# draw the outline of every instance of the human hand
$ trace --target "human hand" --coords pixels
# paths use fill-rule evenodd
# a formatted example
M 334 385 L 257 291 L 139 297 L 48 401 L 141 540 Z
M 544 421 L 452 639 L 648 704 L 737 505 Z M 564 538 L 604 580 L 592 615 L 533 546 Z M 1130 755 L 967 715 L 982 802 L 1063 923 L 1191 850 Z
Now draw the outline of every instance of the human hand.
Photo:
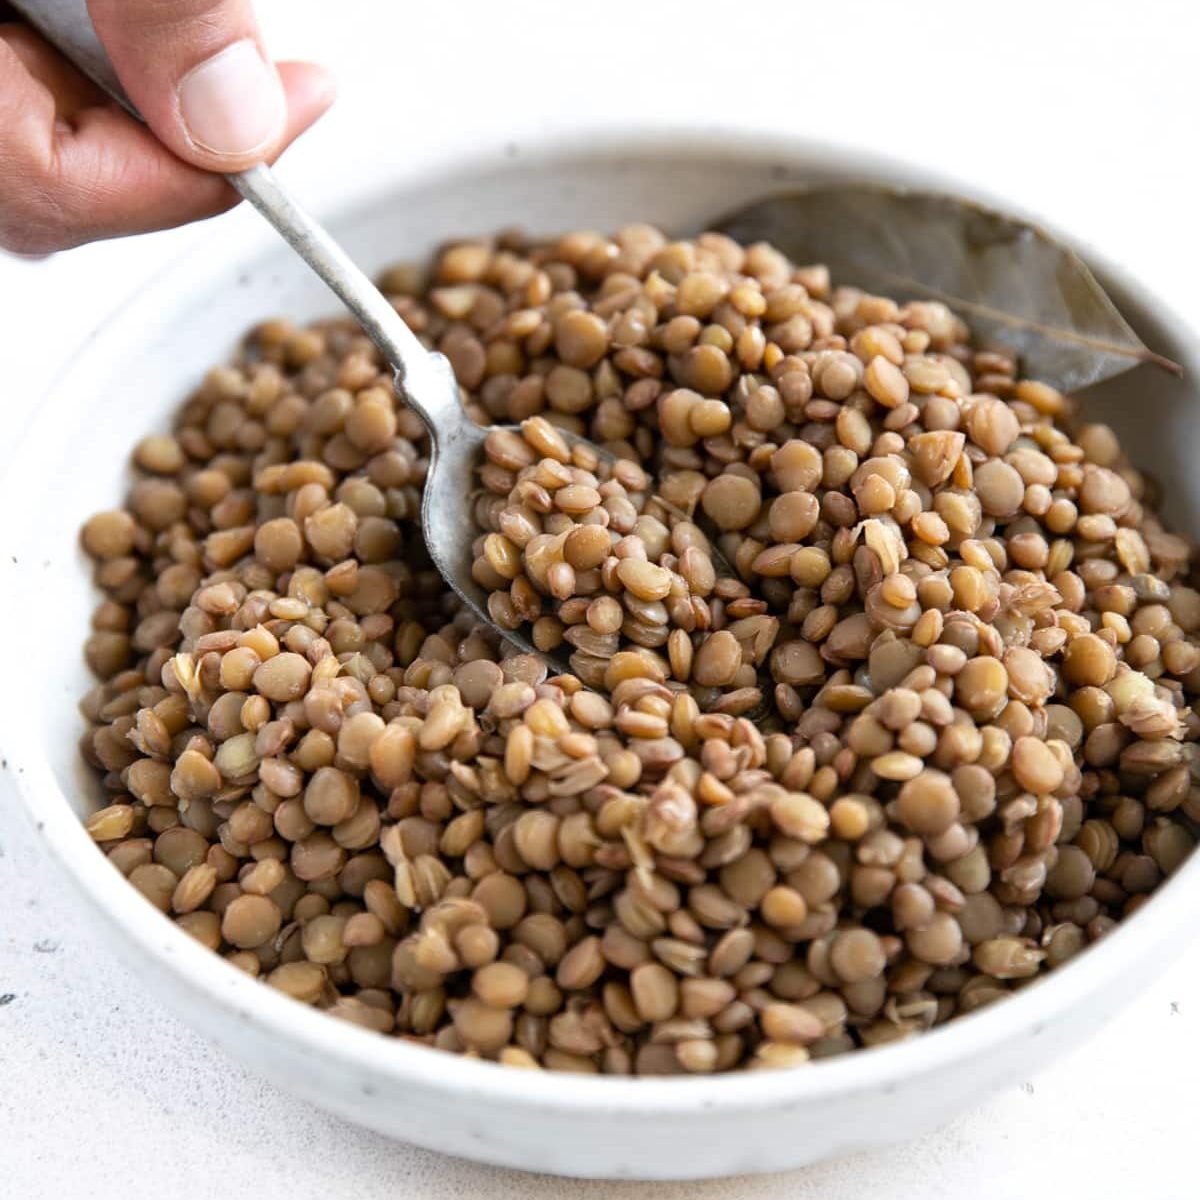
M 238 197 L 217 172 L 236 171 L 273 158 L 322 114 L 334 98 L 332 80 L 321 68 L 309 63 L 271 63 L 264 54 L 250 0 L 88 0 L 92 19 L 127 93 L 150 127 L 134 120 L 27 25 L 15 23 L 0 2 L 0 248 L 27 254 L 44 254 L 95 240 L 165 228 L 210 216 L 234 205 Z

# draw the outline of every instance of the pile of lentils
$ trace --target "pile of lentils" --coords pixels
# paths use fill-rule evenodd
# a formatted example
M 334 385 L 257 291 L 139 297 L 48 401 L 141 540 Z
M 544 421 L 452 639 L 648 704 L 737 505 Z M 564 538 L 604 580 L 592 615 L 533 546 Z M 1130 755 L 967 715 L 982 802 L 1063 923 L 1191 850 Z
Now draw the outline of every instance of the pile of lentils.
M 116 870 L 202 944 L 297 1000 L 381 1033 L 517 1066 L 620 1075 L 785 1067 L 908 1036 L 1002 998 L 1071 958 L 1139 907 L 1191 851 L 1200 822 L 1195 782 L 1200 611 L 1186 543 L 1159 523 L 1151 483 L 1126 463 L 1111 429 L 1079 420 L 1072 399 L 1020 375 L 1011 355 L 972 347 L 965 324 L 939 303 L 903 303 L 832 284 L 827 271 L 710 232 L 685 242 L 636 226 L 536 242 L 511 234 L 447 246 L 428 272 L 395 267 L 381 284 L 406 322 L 451 360 L 471 414 L 498 426 L 479 469 L 477 574 L 498 624 L 527 627 L 539 648 L 570 652 L 572 675 L 510 650 L 462 609 L 428 562 L 417 520 L 429 442 L 370 343 L 349 323 L 265 323 L 186 400 L 172 431 L 140 442 L 127 507 L 93 516 L 82 532 L 102 592 L 85 655 L 101 681 L 84 699 L 84 751 L 109 796 L 87 827 Z

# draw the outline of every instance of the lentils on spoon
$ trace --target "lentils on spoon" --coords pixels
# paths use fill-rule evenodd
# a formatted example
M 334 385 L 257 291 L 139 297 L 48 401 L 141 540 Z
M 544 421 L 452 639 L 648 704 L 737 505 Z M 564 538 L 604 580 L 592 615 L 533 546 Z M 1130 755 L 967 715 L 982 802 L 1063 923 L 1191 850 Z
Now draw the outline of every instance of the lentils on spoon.
M 472 572 L 477 583 L 490 590 L 488 613 L 503 631 L 530 621 L 533 646 L 548 653 L 570 644 L 569 668 L 589 687 L 613 689 L 630 672 L 694 683 L 707 708 L 740 715 L 762 702 L 756 667 L 765 661 L 780 624 L 742 581 L 719 573 L 708 538 L 694 522 L 662 496 L 648 494 L 653 482 L 639 465 L 625 458 L 607 463 L 585 443 L 568 443 L 544 417 L 526 418 L 519 434 L 505 429 L 490 433 L 484 444 L 486 463 L 480 478 L 491 489 L 509 492 L 503 501 L 480 504 L 492 532 L 481 539 Z M 545 596 L 554 612 L 543 613 Z

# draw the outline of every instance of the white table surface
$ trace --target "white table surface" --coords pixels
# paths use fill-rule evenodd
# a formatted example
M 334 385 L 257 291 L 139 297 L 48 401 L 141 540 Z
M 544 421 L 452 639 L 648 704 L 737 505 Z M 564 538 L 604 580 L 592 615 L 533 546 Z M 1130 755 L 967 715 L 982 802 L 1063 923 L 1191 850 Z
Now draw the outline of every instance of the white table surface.
M 889 153 L 947 171 L 1067 227 L 1137 273 L 1168 302 L 1200 324 L 1195 218 L 1199 170 L 1193 144 L 1200 99 L 1200 7 L 1188 0 L 1070 0 L 992 4 L 838 0 L 826 4 L 652 0 L 382 3 L 377 0 L 267 0 L 259 6 L 276 54 L 321 57 L 342 77 L 344 93 L 334 114 L 285 160 L 285 171 L 317 208 L 336 203 L 341 181 L 378 163 L 484 145 L 615 121 L 696 121 L 795 132 Z M 786 1175 L 658 1187 L 556 1181 L 452 1160 L 359 1131 L 263 1083 L 180 1024 L 94 940 L 89 921 L 16 812 L 10 781 L 0 772 L 0 1192 L 17 1200 L 108 1198 L 198 1200 L 245 1192 L 260 1200 L 596 1197 L 656 1196 L 718 1200 L 788 1197 L 1014 1197 L 1194 1197 L 1196 1103 L 1191 1078 L 1200 1050 L 1200 948 L 1183 949 L 1175 966 L 1083 1049 L 919 1142 Z M 118 300 L 195 235 L 182 231 L 84 249 L 37 263 L 0 257 L 0 464 L 56 366 Z

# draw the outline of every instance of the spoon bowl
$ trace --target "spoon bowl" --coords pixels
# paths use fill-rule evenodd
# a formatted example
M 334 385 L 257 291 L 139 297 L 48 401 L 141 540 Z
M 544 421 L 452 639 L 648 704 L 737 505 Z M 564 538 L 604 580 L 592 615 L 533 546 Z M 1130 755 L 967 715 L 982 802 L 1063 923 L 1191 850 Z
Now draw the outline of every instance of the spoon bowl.
M 436 570 L 480 621 L 521 652 L 543 658 L 554 675 L 570 672 L 566 654 L 538 651 L 523 629 L 504 629 L 491 618 L 488 609 L 488 593 L 472 576 L 473 546 L 480 533 L 474 513 L 475 484 L 487 437 L 498 429 L 519 434 L 517 426 L 480 426 L 470 419 L 463 408 L 451 366 L 443 355 L 435 353 L 428 355 L 435 374 L 443 376 L 441 388 L 428 398 L 439 402 L 430 411 L 436 418 L 426 419 L 431 445 L 429 463 L 422 494 L 421 521 L 426 548 Z M 601 458 L 612 459 L 608 452 L 588 441 L 587 445 Z M 412 400 L 398 376 L 396 384 L 398 393 Z

